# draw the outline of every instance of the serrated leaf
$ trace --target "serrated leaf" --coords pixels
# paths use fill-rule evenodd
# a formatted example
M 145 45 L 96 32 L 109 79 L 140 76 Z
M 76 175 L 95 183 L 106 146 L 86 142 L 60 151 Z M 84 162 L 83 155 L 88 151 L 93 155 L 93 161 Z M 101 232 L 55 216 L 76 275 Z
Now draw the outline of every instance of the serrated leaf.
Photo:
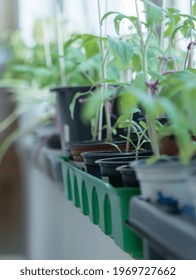
M 112 15 L 116 15 L 114 19 L 114 23 L 115 29 L 117 33 L 118 35 L 120 31 L 120 25 L 121 21 L 125 19 L 129 20 L 129 21 L 135 29 L 137 32 L 138 30 L 138 25 L 137 18 L 134 16 L 128 16 L 124 14 L 118 12 L 114 12 L 113 11 L 106 13 L 102 18 L 101 22 L 102 24 L 104 19 L 105 20 L 108 16 Z M 146 23 L 142 22 L 143 25 L 146 25 L 144 24 Z
M 116 59 L 120 65 L 120 66 L 122 70 L 126 70 L 130 65 L 133 54 L 133 50 L 131 46 L 128 43 L 121 40 L 111 38 L 110 36 L 108 39 L 108 40 L 113 54 Z
M 128 92 L 127 93 L 125 89 L 124 91 L 119 97 L 118 108 L 118 112 L 119 110 L 120 114 L 123 114 L 130 113 L 130 112 L 134 107 L 135 109 L 135 107 L 137 103 L 137 98 Z
M 176 35 L 178 31 L 181 31 L 179 30 L 183 28 L 183 25 L 182 25 L 178 27 L 172 32 L 170 40 L 172 44 L 173 43 L 173 39 L 174 40 Z
M 119 12 L 111 11 L 106 13 L 105 13 L 101 20 L 101 24 L 103 24 L 103 21 L 108 17 L 111 15 L 118 14 L 116 15 L 120 15 L 120 13 Z
M 159 25 L 161 24 L 163 13 L 162 8 L 160 7 L 148 0 L 142 0 L 146 5 L 147 21 L 147 26 L 153 26 L 154 24 Z
M 164 38 L 168 37 L 172 34 L 173 28 L 173 24 L 171 23 L 169 24 L 168 25 L 165 31 L 164 32 Z
M 94 35 L 88 34 L 84 34 L 80 37 L 82 38 L 83 46 L 85 50 L 85 52 L 87 59 L 92 57 L 100 52 L 99 49 L 99 40 L 104 40 L 104 38 L 101 38 Z
M 180 13 L 180 9 L 179 11 L 178 9 L 169 7 L 169 8 L 166 9 L 170 12 L 168 13 L 175 14 L 179 14 Z
M 141 71 L 142 65 L 141 67 L 142 63 L 142 60 L 141 55 L 134 53 L 132 59 L 132 64 L 133 70 L 137 72 Z

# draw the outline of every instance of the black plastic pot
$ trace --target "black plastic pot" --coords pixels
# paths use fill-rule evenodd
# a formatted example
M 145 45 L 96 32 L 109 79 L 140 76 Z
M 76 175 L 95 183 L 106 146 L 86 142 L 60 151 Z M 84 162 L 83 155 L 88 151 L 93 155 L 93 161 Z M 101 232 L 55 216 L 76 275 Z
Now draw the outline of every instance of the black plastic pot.
M 74 142 L 86 140 L 90 140 L 91 138 L 91 129 L 90 124 L 84 124 L 81 120 L 81 115 L 82 105 L 79 101 L 79 99 L 76 100 L 75 108 L 74 113 L 74 117 L 72 120 L 70 109 L 70 105 L 76 93 L 79 92 L 83 93 L 87 92 L 92 89 L 91 88 L 90 86 L 86 86 L 82 87 L 59 87 L 51 89 L 51 91 L 56 93 L 57 111 L 57 116 L 59 125 L 61 141 L 62 146 L 63 150 L 67 150 L 67 143 L 72 142 Z
M 96 161 L 100 159 L 117 157 L 122 157 L 122 153 L 121 153 L 117 151 L 92 151 L 90 152 L 84 152 L 82 155 L 84 159 L 84 165 L 85 163 L 87 173 L 88 173 L 96 177 L 101 178 L 101 173 L 99 164 Z M 129 155 L 132 153 L 124 153 L 124 155 Z
M 117 170 L 117 167 L 124 165 L 126 165 L 132 161 L 136 160 L 135 159 L 135 152 L 134 152 L 127 156 L 126 153 L 124 156 L 118 157 L 109 158 L 101 159 L 96 161 L 100 166 L 100 170 L 102 175 L 102 179 L 109 182 L 109 183 L 115 187 L 123 187 L 123 183 L 121 174 L 119 170 Z M 153 154 L 151 153 L 153 152 L 150 151 L 146 152 L 140 152 L 139 155 L 140 158 L 146 158 Z
M 124 165 L 117 167 L 117 169 L 115 170 L 119 171 L 122 177 L 123 186 L 128 187 L 139 187 L 139 181 L 137 179 L 135 171 L 128 165 Z
M 61 150 L 61 145 L 60 136 L 59 134 L 55 134 L 51 136 L 48 140 L 46 144 L 47 147 L 51 149 L 60 150 Z

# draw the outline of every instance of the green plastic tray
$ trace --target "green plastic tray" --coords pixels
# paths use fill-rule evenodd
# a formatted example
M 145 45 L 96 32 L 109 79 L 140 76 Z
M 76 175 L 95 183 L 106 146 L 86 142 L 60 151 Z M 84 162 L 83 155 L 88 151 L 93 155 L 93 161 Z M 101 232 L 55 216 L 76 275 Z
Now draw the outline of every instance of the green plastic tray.
M 68 199 L 73 201 L 74 205 L 80 209 L 84 215 L 88 215 L 93 223 L 99 226 L 104 233 L 114 239 L 115 243 L 123 250 L 128 253 L 134 258 L 139 259 L 143 258 L 142 239 L 127 226 L 129 201 L 132 196 L 139 195 L 140 193 L 138 188 L 114 188 L 109 184 L 97 178 L 82 171 L 66 161 L 62 159 L 62 165 L 64 188 L 65 194 Z

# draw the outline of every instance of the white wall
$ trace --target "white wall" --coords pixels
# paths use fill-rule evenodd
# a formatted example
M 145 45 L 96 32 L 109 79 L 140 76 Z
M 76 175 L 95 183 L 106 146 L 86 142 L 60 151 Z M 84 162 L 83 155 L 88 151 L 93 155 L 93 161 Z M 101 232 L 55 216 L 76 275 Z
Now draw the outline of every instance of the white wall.
M 19 9 L 18 7 L 19 13 L 19 27 L 21 30 L 24 38 L 27 43 L 32 44 L 33 42 L 32 32 L 35 20 L 39 18 L 45 19 L 46 17 L 50 17 L 54 15 L 53 4 L 54 0 L 18 0 L 19 4 Z

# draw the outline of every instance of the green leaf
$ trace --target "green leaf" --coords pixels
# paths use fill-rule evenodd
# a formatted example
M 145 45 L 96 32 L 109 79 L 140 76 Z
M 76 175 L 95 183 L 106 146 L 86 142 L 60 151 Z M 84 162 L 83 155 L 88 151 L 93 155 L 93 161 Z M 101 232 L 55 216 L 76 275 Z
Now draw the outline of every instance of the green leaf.
M 104 101 L 104 97 L 101 93 L 100 95 L 99 89 L 97 90 L 96 90 L 95 94 L 89 96 L 88 101 L 83 104 L 82 108 L 82 112 L 81 117 L 83 122 L 86 123 L 90 122 L 92 118 L 95 118 L 99 109 L 100 109 L 101 103 L 102 105 Z
M 114 147 L 121 153 L 122 153 L 122 152 L 118 146 L 117 144 L 109 142 L 103 142 L 106 144 L 110 145 Z
M 126 88 L 124 88 L 121 93 L 119 97 L 118 98 L 119 102 L 118 103 L 118 110 L 120 113 L 121 114 L 125 114 L 130 113 L 133 108 L 135 108 L 135 107 L 137 103 L 137 98 L 133 95 L 129 93 L 131 92 L 126 91 Z
M 114 19 L 114 20 L 115 29 L 117 33 L 118 35 L 120 31 L 120 25 L 121 21 L 125 19 L 129 20 L 132 25 L 133 25 L 136 30 L 138 30 L 138 27 L 137 18 L 133 16 L 128 16 L 124 14 L 122 14 L 118 12 L 111 12 L 113 11 L 106 13 L 103 17 L 101 23 L 109 16 L 112 15 L 116 15 Z M 144 24 L 143 21 L 142 24 Z
M 99 49 L 99 41 L 101 40 L 105 40 L 105 38 L 101 38 L 97 36 L 89 34 L 85 34 L 81 35 L 82 40 L 86 55 L 87 59 L 91 57 L 92 57 L 100 52 Z
M 76 103 L 81 96 L 87 96 L 85 95 L 89 94 L 89 90 L 88 92 L 84 93 L 77 92 L 74 96 L 74 98 L 73 98 L 71 103 L 69 107 L 72 119 L 74 119 L 74 115 Z
M 116 59 L 120 65 L 121 69 L 122 70 L 126 70 L 130 65 L 133 54 L 133 50 L 131 46 L 128 43 L 118 39 L 114 39 L 110 37 L 109 36 L 108 40 L 113 54 Z
M 142 90 L 142 91 L 146 91 L 145 76 L 143 72 L 140 72 L 135 78 L 132 82 L 131 86 Z
M 193 5 L 193 15 L 196 16 L 196 0 Z
M 166 30 L 164 32 L 164 38 L 169 37 L 172 33 L 173 29 L 173 25 L 171 22 L 169 25 L 168 23 Z
M 180 9 L 179 11 L 178 9 L 169 7 L 169 8 L 166 9 L 168 10 L 170 14 L 179 14 L 180 13 Z
M 183 25 L 180 25 L 182 26 L 177 26 L 179 27 L 175 28 L 171 35 L 170 41 L 172 42 L 170 43 L 173 43 L 173 39 L 174 40 L 177 33 L 179 31 L 183 28 Z
M 137 72 L 141 71 L 142 65 L 141 67 L 142 63 L 142 60 L 141 55 L 134 53 L 132 59 L 132 64 L 133 70 Z
M 117 15 L 115 14 L 120 15 L 120 13 L 119 12 L 111 11 L 106 13 L 105 13 L 101 20 L 101 24 L 103 24 L 103 21 L 108 17 L 111 15 Z
M 146 129 L 147 127 L 146 123 L 144 121 L 140 121 L 139 123 L 142 128 Z
M 81 35 L 80 34 L 77 34 L 73 35 L 69 40 L 68 39 L 64 45 L 64 51 L 72 45 L 73 45 L 73 42 L 74 44 L 77 40 L 81 39 Z
M 162 8 L 160 7 L 148 0 L 142 0 L 146 5 L 147 22 L 147 26 L 153 26 L 154 24 L 159 25 L 160 25 L 162 20 L 163 14 Z

